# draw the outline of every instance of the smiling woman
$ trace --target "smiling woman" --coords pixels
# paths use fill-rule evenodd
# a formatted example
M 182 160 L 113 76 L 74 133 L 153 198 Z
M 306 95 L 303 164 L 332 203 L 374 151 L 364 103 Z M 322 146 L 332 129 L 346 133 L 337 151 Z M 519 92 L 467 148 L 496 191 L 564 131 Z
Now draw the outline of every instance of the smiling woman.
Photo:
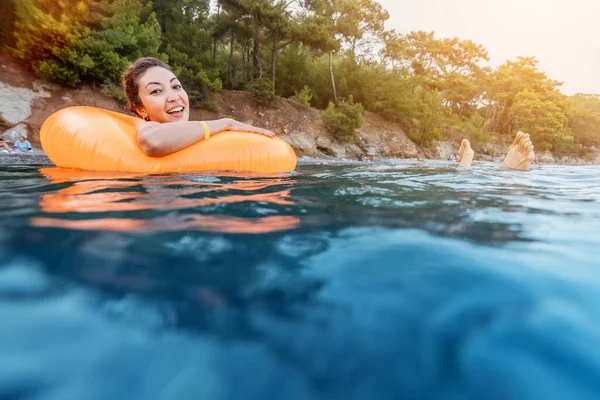
M 181 84 L 169 67 L 158 59 L 142 58 L 133 63 L 123 74 L 123 86 L 127 95 L 130 110 L 136 117 L 90 107 L 70 107 L 56 112 L 47 119 L 40 130 L 40 140 L 43 150 L 53 163 L 60 167 L 82 169 L 92 171 L 153 173 L 219 171 L 248 171 L 268 174 L 293 171 L 296 166 L 296 156 L 289 144 L 275 136 L 273 132 L 229 119 L 206 121 L 189 121 L 189 99 Z
M 123 76 L 123 85 L 129 104 L 130 110 L 148 122 L 139 126 L 137 138 L 138 143 L 143 152 L 151 156 L 163 156 L 176 152 L 212 135 L 224 131 L 232 130 L 262 134 L 269 137 L 273 137 L 274 133 L 264 129 L 241 123 L 231 119 L 222 119 L 210 121 L 189 121 L 189 101 L 188 96 L 178 79 L 169 66 L 155 58 L 147 57 L 136 60 L 125 72 Z M 164 123 L 174 123 L 175 125 L 164 125 Z

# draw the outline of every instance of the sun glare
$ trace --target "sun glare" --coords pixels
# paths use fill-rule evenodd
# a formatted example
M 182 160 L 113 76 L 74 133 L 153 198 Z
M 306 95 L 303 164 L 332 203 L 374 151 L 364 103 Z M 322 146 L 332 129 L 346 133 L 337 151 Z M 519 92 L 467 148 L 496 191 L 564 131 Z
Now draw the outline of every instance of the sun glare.
M 501 2 L 486 0 L 457 0 L 450 2 L 439 0 L 423 0 L 419 2 L 398 2 L 394 0 L 380 0 L 381 5 L 389 11 L 390 17 L 385 27 L 404 33 L 416 30 L 435 31 L 438 37 L 458 37 L 462 39 L 469 39 L 484 46 L 488 50 L 491 65 L 496 66 L 519 56 L 536 57 L 540 62 L 538 66 L 552 78 L 564 82 L 563 91 L 570 94 L 577 92 L 591 92 L 600 93 L 600 78 L 596 72 L 600 67 L 600 52 L 597 45 L 596 20 L 600 12 L 600 2 L 593 0 L 508 0 Z

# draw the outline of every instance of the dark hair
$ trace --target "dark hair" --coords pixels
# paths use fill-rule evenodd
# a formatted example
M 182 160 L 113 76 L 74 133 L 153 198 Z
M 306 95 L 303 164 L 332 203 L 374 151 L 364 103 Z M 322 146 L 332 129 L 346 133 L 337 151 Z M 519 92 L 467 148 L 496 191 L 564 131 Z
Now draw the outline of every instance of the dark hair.
M 138 79 L 149 69 L 156 66 L 164 68 L 172 72 L 172 69 L 162 61 L 156 58 L 150 57 L 145 57 L 143 58 L 139 58 L 126 68 L 122 76 L 122 85 L 126 95 L 130 111 L 135 114 L 139 114 L 137 110 L 142 104 L 139 93 Z

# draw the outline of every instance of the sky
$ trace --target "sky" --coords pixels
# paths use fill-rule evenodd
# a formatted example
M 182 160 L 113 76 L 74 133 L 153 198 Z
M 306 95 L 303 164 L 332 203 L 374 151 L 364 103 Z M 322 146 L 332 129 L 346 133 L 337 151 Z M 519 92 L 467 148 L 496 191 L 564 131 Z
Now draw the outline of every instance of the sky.
M 564 82 L 561 91 L 569 95 L 577 93 L 600 93 L 600 0 L 376 0 L 390 13 L 385 29 L 394 29 L 401 34 L 419 30 L 436 32 L 436 37 L 457 37 L 470 40 L 487 48 L 491 66 L 497 66 L 509 59 L 513 60 L 520 56 L 532 56 L 539 60 L 538 69 L 544 72 L 552 79 Z

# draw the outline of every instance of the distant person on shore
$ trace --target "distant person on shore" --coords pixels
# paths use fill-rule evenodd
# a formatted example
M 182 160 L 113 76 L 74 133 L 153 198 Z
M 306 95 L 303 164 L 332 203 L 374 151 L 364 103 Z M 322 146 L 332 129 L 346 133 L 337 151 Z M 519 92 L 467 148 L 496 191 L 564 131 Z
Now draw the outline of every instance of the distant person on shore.
M 18 152 L 27 152 L 32 150 L 32 147 L 30 142 L 26 140 L 26 139 L 23 135 L 18 135 L 16 140 L 14 144 L 14 150 Z
M 183 149 L 202 140 L 207 140 L 210 136 L 224 131 L 233 130 L 260 134 L 270 137 L 275 137 L 274 133 L 268 130 L 256 127 L 227 118 L 208 121 L 189 121 L 189 98 L 178 79 L 169 66 L 155 58 L 148 57 L 138 59 L 127 68 L 122 77 L 122 84 L 128 100 L 130 111 L 146 121 L 137 131 L 137 141 L 140 148 L 145 154 L 155 157 L 165 156 Z
M 2 139 L 0 139 L 0 149 L 4 148 L 6 152 L 12 152 L 12 149 L 8 142 Z
M 529 134 L 519 131 L 516 135 L 512 145 L 509 148 L 504 160 L 501 165 L 501 168 L 505 170 L 515 170 L 524 171 L 528 170 L 535 159 L 534 147 L 530 138 Z M 461 167 L 469 167 L 473 163 L 474 151 L 471 147 L 470 143 L 467 139 L 463 139 L 459 149 L 458 164 Z

